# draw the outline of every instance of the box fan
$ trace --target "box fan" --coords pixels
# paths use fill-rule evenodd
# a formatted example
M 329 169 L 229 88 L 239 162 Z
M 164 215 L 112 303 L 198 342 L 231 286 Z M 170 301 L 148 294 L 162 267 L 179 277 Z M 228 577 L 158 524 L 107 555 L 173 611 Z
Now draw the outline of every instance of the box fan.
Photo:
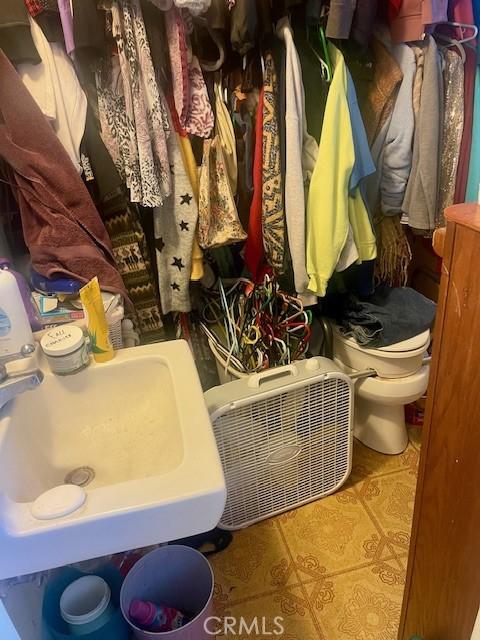
M 222 528 L 235 530 L 330 494 L 339 488 L 346 480 L 351 470 L 353 435 L 353 381 L 329 359 L 317 357 L 276 368 L 210 389 L 205 395 L 225 475 L 227 488 L 227 503 L 220 522 Z

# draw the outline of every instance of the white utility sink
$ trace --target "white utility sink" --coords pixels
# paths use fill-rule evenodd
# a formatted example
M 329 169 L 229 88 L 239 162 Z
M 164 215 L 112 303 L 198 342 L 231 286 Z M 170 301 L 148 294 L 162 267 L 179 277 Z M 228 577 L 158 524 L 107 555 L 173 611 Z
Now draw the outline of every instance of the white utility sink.
M 38 364 L 45 373 L 44 382 L 37 388 L 20 395 L 0 411 L 0 579 L 37 571 L 129 549 L 172 540 L 206 531 L 216 526 L 225 507 L 226 491 L 221 464 L 194 362 L 186 341 L 172 341 L 122 350 L 108 363 L 92 365 L 75 375 L 61 377 L 51 374 L 42 356 L 38 356 Z M 86 499 L 82 506 L 69 515 L 50 520 L 39 520 L 32 516 L 32 504 L 43 493 L 70 480 L 72 471 L 77 479 L 91 478 L 84 488 Z

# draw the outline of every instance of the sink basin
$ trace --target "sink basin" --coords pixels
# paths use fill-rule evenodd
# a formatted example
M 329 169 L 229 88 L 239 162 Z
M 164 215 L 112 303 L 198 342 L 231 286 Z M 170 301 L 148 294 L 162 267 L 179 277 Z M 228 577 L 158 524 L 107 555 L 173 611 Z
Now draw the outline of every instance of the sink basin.
M 0 414 L 0 579 L 54 567 L 129 549 L 172 540 L 200 533 L 216 526 L 225 507 L 226 491 L 222 468 L 194 362 L 186 341 L 173 341 L 121 350 L 109 363 L 95 364 L 72 376 L 61 377 L 51 374 L 42 356 L 38 355 L 38 365 L 45 373 L 44 381 L 39 387 L 18 397 L 3 408 Z M 67 482 L 83 484 L 84 503 L 68 515 L 47 520 L 32 516 L 33 503 L 46 492 Z

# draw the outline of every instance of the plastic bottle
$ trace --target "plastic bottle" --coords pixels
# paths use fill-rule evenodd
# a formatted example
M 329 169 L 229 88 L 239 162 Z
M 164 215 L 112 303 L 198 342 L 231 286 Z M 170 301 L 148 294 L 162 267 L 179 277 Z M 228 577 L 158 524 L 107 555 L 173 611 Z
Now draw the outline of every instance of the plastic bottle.
M 26 310 L 31 327 L 33 331 L 40 330 L 42 327 L 36 307 L 32 297 L 31 291 L 25 279 L 21 273 L 17 272 L 11 268 L 11 264 L 9 259 L 4 257 L 0 257 L 0 269 L 8 269 L 15 278 Z
M 179 628 L 184 624 L 186 620 L 184 615 L 176 609 L 162 605 L 157 605 L 151 602 L 135 599 L 130 603 L 129 612 L 129 616 L 132 622 L 145 630 L 155 632 L 162 632 L 171 631 Z
M 24 345 L 34 343 L 33 337 L 28 317 L 16 279 L 14 276 L 6 267 L 0 268 L 0 356 L 4 356 L 19 353 Z

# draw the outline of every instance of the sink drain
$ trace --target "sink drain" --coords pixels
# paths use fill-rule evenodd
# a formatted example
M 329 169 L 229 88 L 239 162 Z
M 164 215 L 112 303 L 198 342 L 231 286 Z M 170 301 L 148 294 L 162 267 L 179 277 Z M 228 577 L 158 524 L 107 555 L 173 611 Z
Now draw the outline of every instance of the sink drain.
M 85 486 L 92 482 L 95 477 L 95 473 L 93 469 L 87 466 L 82 466 L 84 467 L 79 467 L 71 471 L 66 475 L 64 480 L 66 484 L 72 484 L 81 487 Z

